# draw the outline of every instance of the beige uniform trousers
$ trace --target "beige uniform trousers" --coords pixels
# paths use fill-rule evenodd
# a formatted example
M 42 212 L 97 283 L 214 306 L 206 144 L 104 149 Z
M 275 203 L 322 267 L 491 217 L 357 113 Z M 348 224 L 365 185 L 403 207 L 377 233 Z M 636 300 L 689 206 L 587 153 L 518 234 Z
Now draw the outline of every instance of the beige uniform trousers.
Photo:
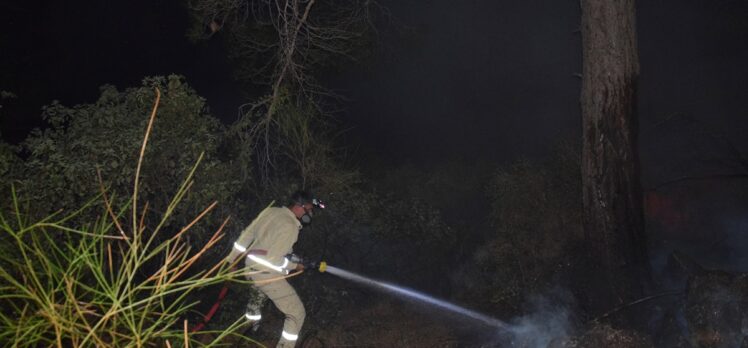
M 294 347 L 297 341 L 299 333 L 305 319 L 306 313 L 303 305 L 295 290 L 285 279 L 276 279 L 282 275 L 272 272 L 264 272 L 248 276 L 252 281 L 257 282 L 253 286 L 271 300 L 274 304 L 285 316 L 285 320 L 281 337 L 276 347 L 279 348 L 290 348 Z

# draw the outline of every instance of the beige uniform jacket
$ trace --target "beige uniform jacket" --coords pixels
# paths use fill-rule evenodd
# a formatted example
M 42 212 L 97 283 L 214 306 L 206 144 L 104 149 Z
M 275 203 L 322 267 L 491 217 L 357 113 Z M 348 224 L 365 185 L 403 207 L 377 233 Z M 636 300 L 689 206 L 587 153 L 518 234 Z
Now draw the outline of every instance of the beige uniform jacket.
M 240 254 L 246 254 L 245 266 L 256 269 L 286 274 L 296 268 L 297 264 L 287 259 L 286 255 L 292 253 L 293 244 L 298 240 L 299 230 L 303 227 L 291 210 L 285 207 L 269 207 L 262 211 L 248 227 L 244 229 L 235 244 L 227 260 L 233 262 Z

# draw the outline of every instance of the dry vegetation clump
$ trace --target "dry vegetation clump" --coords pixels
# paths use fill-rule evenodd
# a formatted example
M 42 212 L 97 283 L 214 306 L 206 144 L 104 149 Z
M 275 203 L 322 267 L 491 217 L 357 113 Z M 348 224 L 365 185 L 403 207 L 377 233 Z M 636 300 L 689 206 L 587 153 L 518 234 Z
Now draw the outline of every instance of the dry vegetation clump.
M 726 272 L 702 270 L 700 273 L 690 276 L 686 290 L 685 315 L 689 329 L 691 343 L 699 347 L 744 347 L 748 345 L 748 274 L 731 274 Z
M 607 325 L 596 325 L 580 335 L 570 337 L 557 339 L 549 344 L 549 348 L 597 348 L 601 347 L 616 348 L 649 348 L 654 346 L 649 337 L 646 335 L 636 331 L 624 330 L 615 329 Z

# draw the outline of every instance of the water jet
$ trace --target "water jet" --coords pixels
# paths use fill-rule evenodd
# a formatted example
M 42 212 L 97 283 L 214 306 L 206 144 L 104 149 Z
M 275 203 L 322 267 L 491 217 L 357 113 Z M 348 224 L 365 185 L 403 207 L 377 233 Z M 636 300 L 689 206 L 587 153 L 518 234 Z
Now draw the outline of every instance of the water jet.
M 383 291 L 387 292 L 434 306 L 444 310 L 464 316 L 492 327 L 504 330 L 511 331 L 516 330 L 513 326 L 502 321 L 483 314 L 425 294 L 414 290 L 359 275 L 352 272 L 328 265 L 326 265 L 326 273 L 328 273 L 364 285 Z

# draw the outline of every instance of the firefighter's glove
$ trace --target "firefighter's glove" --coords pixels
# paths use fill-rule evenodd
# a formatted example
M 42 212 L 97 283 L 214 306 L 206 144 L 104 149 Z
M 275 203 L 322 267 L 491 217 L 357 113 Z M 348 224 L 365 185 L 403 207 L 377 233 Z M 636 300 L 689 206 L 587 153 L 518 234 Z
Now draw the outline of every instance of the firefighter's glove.
M 312 269 L 316 268 L 315 264 L 312 262 L 310 262 L 299 256 L 295 254 L 289 254 L 285 257 L 290 261 L 296 263 L 297 263 L 297 268 L 296 266 L 295 271 L 302 271 L 306 269 Z

